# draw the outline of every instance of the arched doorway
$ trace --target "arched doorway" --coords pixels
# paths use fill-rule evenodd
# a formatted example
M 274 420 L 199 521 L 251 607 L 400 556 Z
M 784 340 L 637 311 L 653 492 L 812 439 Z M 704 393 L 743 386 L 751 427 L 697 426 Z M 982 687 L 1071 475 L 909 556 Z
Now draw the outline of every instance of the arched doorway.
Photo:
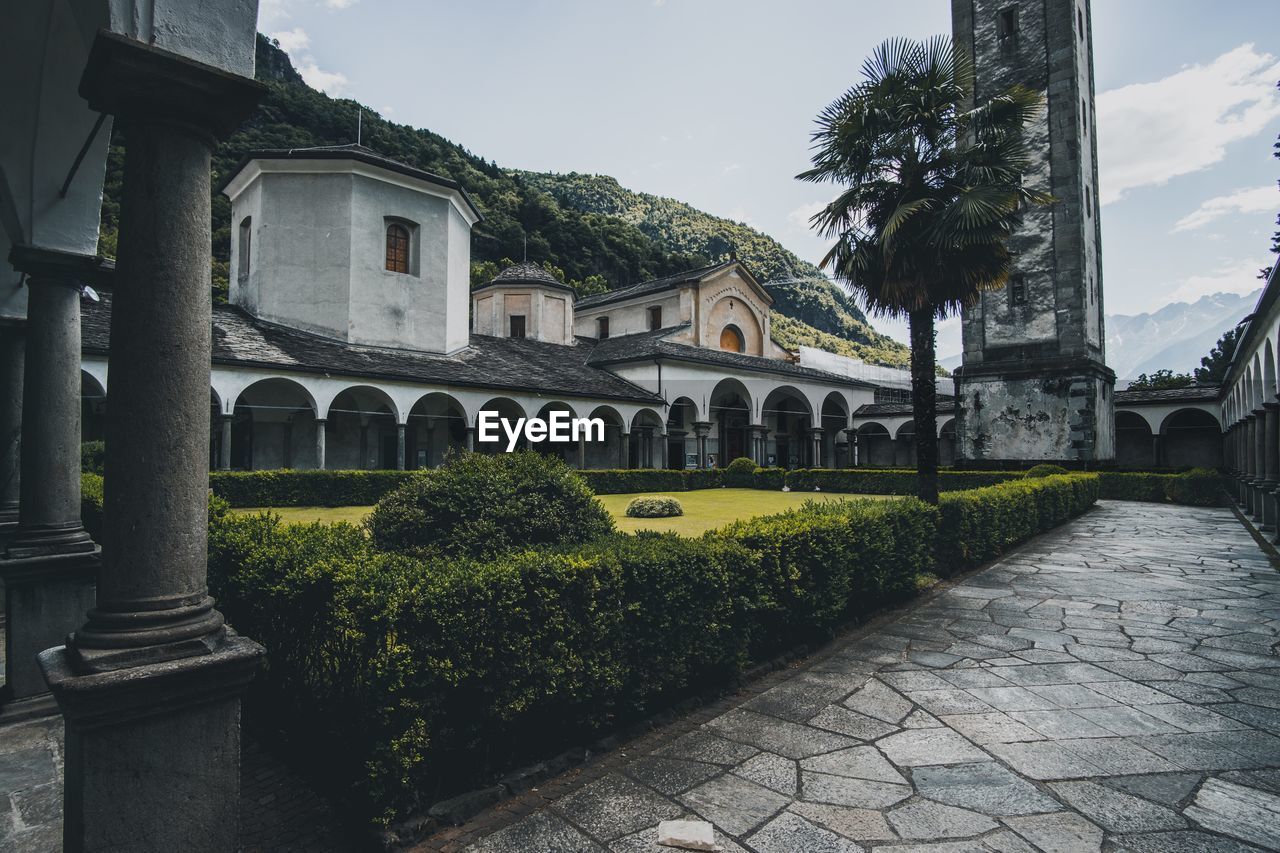
M 848 426 L 848 408 L 845 400 L 839 393 L 831 392 L 823 401 L 821 413 L 821 425 L 823 433 L 822 448 L 823 459 L 819 462 L 815 462 L 815 467 L 822 465 L 829 468 L 843 468 L 849 466 L 849 449 L 845 431 Z
M 900 426 L 895 437 L 893 466 L 901 468 L 915 468 L 917 463 L 917 454 L 915 428 L 914 421 L 907 421 Z
M 955 459 L 955 419 L 953 418 L 945 422 L 939 430 L 939 467 L 950 467 L 954 465 Z
M 1115 417 L 1116 453 L 1117 466 L 1123 469 L 1137 470 L 1156 467 L 1152 429 L 1144 417 L 1135 412 L 1127 411 L 1117 411 Z
M 249 385 L 236 397 L 231 435 L 231 468 L 243 470 L 267 470 L 285 468 L 315 468 L 317 454 L 315 404 L 309 392 L 297 382 L 283 378 L 267 378 Z
M 441 392 L 435 392 L 423 396 L 412 407 L 407 418 L 406 441 L 406 467 L 413 469 L 424 469 L 438 467 L 450 453 L 465 450 L 467 446 L 465 410 L 459 402 L 449 395 Z
M 1161 426 L 1160 458 L 1156 461 L 1158 466 L 1173 468 L 1202 467 L 1217 468 L 1222 466 L 1222 449 L 1221 428 L 1216 418 L 1209 412 L 1199 409 L 1188 408 L 1179 410 L 1166 417 Z
M 693 401 L 687 397 L 679 397 L 669 406 L 666 429 L 668 445 L 667 457 L 668 467 L 673 469 L 696 468 L 698 451 L 695 424 L 697 420 L 697 409 Z
M 892 467 L 894 463 L 894 451 L 892 439 L 886 427 L 878 423 L 872 422 L 861 425 L 857 431 L 859 446 L 859 465 L 867 467 Z
M 518 403 L 508 398 L 502 397 L 492 399 L 479 408 L 477 412 L 491 411 L 497 413 L 497 417 L 513 423 L 528 416 Z M 500 425 L 491 432 L 497 436 L 489 441 L 482 441 L 478 420 L 474 446 L 476 451 L 493 454 L 507 451 L 510 439 Z M 527 449 L 527 444 L 522 434 L 518 439 L 515 449 Z
M 717 384 L 710 398 L 708 419 L 712 424 L 708 446 L 708 467 L 723 467 L 737 458 L 749 455 L 750 446 L 748 431 L 751 414 L 751 398 L 745 387 L 735 379 L 725 379 Z
M 106 407 L 106 392 L 100 382 L 92 375 L 82 369 L 81 376 L 81 442 L 102 441 L 104 438 Z
M 398 465 L 398 420 L 394 403 L 384 391 L 371 386 L 354 386 L 339 393 L 330 405 L 328 414 L 326 467 L 333 469 L 394 470 Z
M 814 457 L 814 442 L 810 431 L 813 421 L 809 403 L 802 393 L 790 386 L 783 386 L 773 390 L 766 396 L 763 406 L 762 421 L 767 430 L 764 465 L 788 468 L 817 467 L 819 463 Z
M 578 442 L 571 437 L 567 440 L 560 442 L 546 440 L 532 444 L 532 449 L 541 454 L 559 459 L 571 467 L 578 468 L 582 467 L 583 461 Z M 545 404 L 539 411 L 537 417 L 550 421 L 551 412 L 563 412 L 567 414 L 571 422 L 577 416 L 573 408 L 564 402 L 557 401 Z
M 621 469 L 628 466 L 622 436 L 625 431 L 625 421 L 616 409 L 610 406 L 598 406 L 588 417 L 601 419 L 605 425 L 603 442 L 587 442 L 586 447 L 586 455 L 587 467 L 593 469 Z

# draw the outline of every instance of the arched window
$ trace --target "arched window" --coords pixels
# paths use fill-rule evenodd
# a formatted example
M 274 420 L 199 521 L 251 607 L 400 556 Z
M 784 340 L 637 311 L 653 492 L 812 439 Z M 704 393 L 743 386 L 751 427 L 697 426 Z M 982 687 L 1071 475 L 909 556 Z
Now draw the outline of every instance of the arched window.
M 745 339 L 742 332 L 737 326 L 731 324 L 724 327 L 720 336 L 720 348 L 727 351 L 740 353 L 745 351 Z
M 393 272 L 408 274 L 410 270 L 410 233 L 406 225 L 394 222 L 388 225 L 386 232 L 386 269 Z
M 238 255 L 238 275 L 242 280 L 249 275 L 251 258 L 251 244 L 252 228 L 251 217 L 244 217 L 239 226 Z

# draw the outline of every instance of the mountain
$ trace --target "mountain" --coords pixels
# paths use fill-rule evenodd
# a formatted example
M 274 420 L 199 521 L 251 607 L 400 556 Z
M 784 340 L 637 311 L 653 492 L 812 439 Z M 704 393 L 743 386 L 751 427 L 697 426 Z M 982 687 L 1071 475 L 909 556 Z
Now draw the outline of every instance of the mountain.
M 857 357 L 879 364 L 908 365 L 909 349 L 872 328 L 856 303 L 842 290 L 827 280 L 816 266 L 797 257 L 772 238 L 744 224 L 703 212 L 681 201 L 626 189 L 610 176 L 573 173 L 563 174 L 519 172 L 525 183 L 551 195 L 562 206 L 588 214 L 601 214 L 616 218 L 633 226 L 671 251 L 721 258 L 735 252 L 749 267 L 775 299 L 775 313 L 796 322 L 774 322 L 774 337 L 785 346 L 809 345 Z
M 1261 288 L 1249 294 L 1218 293 L 1202 297 L 1193 303 L 1179 302 L 1171 303 L 1153 312 L 1131 315 L 1105 315 L 1106 360 L 1121 380 L 1136 378 L 1140 374 L 1168 368 L 1176 373 L 1189 373 L 1200 366 L 1200 359 L 1208 354 L 1221 336 L 1251 312 L 1260 294 Z M 940 323 L 938 338 L 938 350 L 956 354 L 938 359 L 943 368 L 953 370 L 961 364 L 959 323 L 944 329 Z
M 1200 359 L 1210 351 L 1221 335 L 1251 313 L 1260 293 L 1260 289 L 1248 294 L 1218 293 L 1202 297 L 1193 303 L 1179 302 L 1171 303 L 1153 312 L 1134 315 L 1107 315 L 1105 320 L 1107 361 L 1120 379 L 1129 379 L 1164 368 L 1180 373 L 1189 372 L 1200 365 Z
M 257 43 L 257 78 L 268 85 L 268 94 L 253 116 L 213 153 L 213 181 L 215 185 L 251 150 L 296 148 L 351 143 L 362 110 L 363 144 L 390 158 L 456 180 L 465 187 L 485 219 L 473 229 L 472 267 L 523 256 L 555 265 L 569 283 L 598 285 L 601 276 L 610 289 L 710 264 L 735 251 L 763 278 L 802 278 L 792 288 L 774 287 L 777 311 L 785 317 L 776 336 L 786 347 L 805 343 L 887 364 L 906 364 L 908 348 L 872 330 L 855 304 L 827 282 L 808 280 L 818 273 L 768 237 L 745 226 L 706 214 L 680 202 L 628 193 L 610 179 L 592 178 L 592 184 L 611 182 L 608 209 L 595 209 L 575 190 L 583 181 L 550 190 L 554 181 L 503 168 L 430 131 L 392 123 L 355 101 L 334 99 L 307 86 L 279 46 L 260 34 Z M 114 257 L 122 181 L 125 140 L 119 130 L 113 133 L 104 186 L 100 252 Z M 230 206 L 225 196 L 213 194 L 214 299 L 225 298 L 230 244 Z M 636 213 L 643 198 L 651 209 L 644 217 Z

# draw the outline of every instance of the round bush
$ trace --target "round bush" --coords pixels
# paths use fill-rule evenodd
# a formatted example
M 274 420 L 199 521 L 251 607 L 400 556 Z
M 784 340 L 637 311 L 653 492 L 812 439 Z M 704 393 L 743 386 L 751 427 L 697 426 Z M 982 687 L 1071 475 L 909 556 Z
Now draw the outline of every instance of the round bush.
M 381 550 L 433 555 L 485 557 L 522 547 L 584 543 L 614 531 L 612 519 L 583 480 L 561 461 L 530 452 L 490 455 L 468 452 L 451 458 L 442 468 L 420 475 L 381 499 L 366 522 L 375 547 Z
M 1025 472 L 1024 477 L 1030 479 L 1047 477 L 1054 475 L 1066 474 L 1070 473 L 1065 467 L 1054 464 L 1039 464 L 1029 469 Z
M 657 518 L 679 516 L 683 515 L 683 508 L 681 503 L 677 498 L 665 496 L 640 496 L 631 500 L 626 507 L 625 513 L 628 517 L 647 518 Z
M 724 485 L 731 487 L 751 487 L 754 483 L 755 476 L 759 468 L 753 460 L 747 457 L 740 457 L 735 459 L 726 467 L 723 479 Z
M 726 469 L 728 473 L 735 474 L 753 474 L 759 467 L 753 460 L 748 457 L 738 457 L 728 464 Z

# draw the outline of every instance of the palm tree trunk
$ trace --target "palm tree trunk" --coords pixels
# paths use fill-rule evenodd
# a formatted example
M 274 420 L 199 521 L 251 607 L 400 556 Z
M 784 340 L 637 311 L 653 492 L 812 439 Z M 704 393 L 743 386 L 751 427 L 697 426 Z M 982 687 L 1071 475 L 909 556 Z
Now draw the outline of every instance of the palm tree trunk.
M 921 500 L 935 505 L 939 502 L 938 481 L 938 450 L 936 412 L 936 362 L 934 316 L 932 307 L 911 312 L 908 317 L 910 330 L 914 433 L 916 445 L 917 495 Z

